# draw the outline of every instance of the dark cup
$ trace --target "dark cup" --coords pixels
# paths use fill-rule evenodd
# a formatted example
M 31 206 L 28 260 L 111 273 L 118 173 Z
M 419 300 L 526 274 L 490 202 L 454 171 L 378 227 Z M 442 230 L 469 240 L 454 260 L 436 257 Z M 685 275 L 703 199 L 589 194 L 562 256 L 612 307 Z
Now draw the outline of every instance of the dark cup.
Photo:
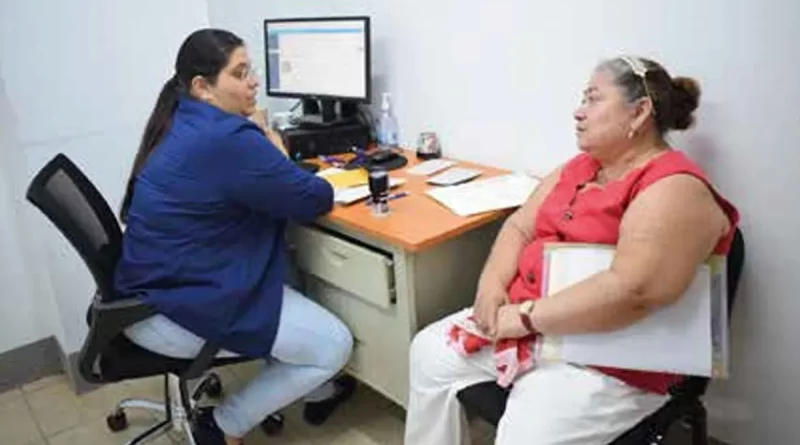
M 369 172 L 368 182 L 370 193 L 374 202 L 378 202 L 383 197 L 387 195 L 389 187 L 389 177 L 387 172 L 381 169 L 377 169 Z
M 369 171 L 368 183 L 371 196 L 372 212 L 374 216 L 386 216 L 389 212 L 388 205 L 389 175 L 385 170 L 379 169 Z

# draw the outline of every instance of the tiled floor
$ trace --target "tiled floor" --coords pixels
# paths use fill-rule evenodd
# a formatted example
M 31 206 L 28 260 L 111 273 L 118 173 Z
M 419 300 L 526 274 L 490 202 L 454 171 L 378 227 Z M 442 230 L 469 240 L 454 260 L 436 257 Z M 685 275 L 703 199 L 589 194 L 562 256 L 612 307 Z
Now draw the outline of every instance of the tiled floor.
M 155 418 L 146 412 L 130 410 L 127 414 L 130 427 L 125 431 L 117 434 L 109 432 L 105 424 L 105 416 L 121 399 L 130 397 L 161 400 L 162 380 L 158 378 L 134 381 L 105 386 L 87 394 L 76 396 L 69 387 L 64 377 L 60 375 L 46 378 L 0 395 L 0 445 L 121 445 L 154 423 Z M 362 384 L 352 400 L 344 405 L 321 427 L 308 426 L 302 419 L 299 404 L 285 409 L 286 421 L 284 432 L 278 437 L 267 437 L 259 430 L 252 432 L 247 438 L 246 445 L 322 445 L 402 445 L 404 411 Z M 235 391 L 256 372 L 256 362 L 219 369 L 225 391 Z M 492 429 L 477 421 L 472 427 L 476 445 L 491 443 Z M 170 445 L 187 443 L 181 434 L 172 433 L 151 443 L 155 445 Z

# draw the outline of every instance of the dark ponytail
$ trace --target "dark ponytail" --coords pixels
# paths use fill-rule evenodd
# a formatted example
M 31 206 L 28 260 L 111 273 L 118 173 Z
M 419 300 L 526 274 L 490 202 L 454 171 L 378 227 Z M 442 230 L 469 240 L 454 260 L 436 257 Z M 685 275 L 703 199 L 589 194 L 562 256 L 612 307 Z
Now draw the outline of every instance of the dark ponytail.
M 154 108 L 147 122 L 127 183 L 125 195 L 120 210 L 120 217 L 125 223 L 132 198 L 135 179 L 149 156 L 158 144 L 170 126 L 173 114 L 177 106 L 181 92 L 180 81 L 176 74 L 165 83 L 159 95 Z
M 203 76 L 210 84 L 215 84 L 219 74 L 226 65 L 232 52 L 244 44 L 241 38 L 227 31 L 215 29 L 203 29 L 194 32 L 184 41 L 179 50 L 175 66 L 175 75 L 165 83 L 148 120 L 130 173 L 120 211 L 120 217 L 123 222 L 127 222 L 128 211 L 132 201 L 136 179 L 150 155 L 154 151 L 170 128 L 173 116 L 181 96 L 190 93 L 189 88 L 193 79 L 197 76 Z

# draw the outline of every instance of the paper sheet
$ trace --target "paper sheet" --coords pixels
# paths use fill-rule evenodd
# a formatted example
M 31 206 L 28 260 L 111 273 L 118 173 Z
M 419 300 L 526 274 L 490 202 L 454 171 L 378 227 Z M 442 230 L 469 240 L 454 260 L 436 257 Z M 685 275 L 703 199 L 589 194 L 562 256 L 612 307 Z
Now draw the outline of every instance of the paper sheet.
M 485 179 L 475 180 L 469 183 L 450 187 L 429 189 L 426 194 L 443 204 L 456 214 L 460 216 L 468 216 L 489 211 L 515 207 L 522 205 L 528 198 L 538 184 L 539 180 L 523 174 L 514 173 Z
M 411 175 L 429 175 L 440 171 L 450 167 L 456 164 L 456 162 L 451 160 L 437 159 L 430 159 L 432 160 L 427 160 L 407 170 L 407 173 Z
M 582 364 L 640 370 L 661 371 L 692 375 L 717 376 L 726 372 L 719 367 L 724 363 L 714 363 L 714 347 L 712 343 L 712 320 L 718 323 L 724 322 L 716 316 L 712 316 L 712 309 L 718 309 L 718 305 L 712 306 L 711 267 L 702 264 L 689 288 L 676 303 L 653 313 L 644 319 L 620 330 L 604 333 L 558 336 L 546 336 L 542 349 L 542 358 L 560 360 Z M 546 249 L 546 266 L 548 271 L 545 284 L 547 295 L 552 295 L 597 273 L 608 269 L 613 259 L 614 250 L 609 247 L 564 245 L 560 247 Z M 724 298 L 718 294 L 717 299 Z
M 368 173 L 362 169 L 355 169 L 353 170 L 342 170 L 337 172 L 320 175 L 325 179 L 335 188 L 345 188 L 363 185 L 368 183 Z
M 337 203 L 346 204 L 350 204 L 366 198 L 370 196 L 369 185 L 364 185 L 362 186 L 344 188 L 334 188 L 334 201 Z M 389 180 L 389 187 L 392 188 L 397 187 L 405 183 L 405 179 L 391 178 Z

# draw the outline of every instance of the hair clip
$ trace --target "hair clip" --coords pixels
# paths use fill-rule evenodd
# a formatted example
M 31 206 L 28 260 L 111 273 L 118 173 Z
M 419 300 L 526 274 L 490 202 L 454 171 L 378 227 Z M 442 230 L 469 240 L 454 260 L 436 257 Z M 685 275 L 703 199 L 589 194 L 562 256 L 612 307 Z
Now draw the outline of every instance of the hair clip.
M 648 70 L 644 64 L 641 59 L 627 56 L 621 56 L 620 60 L 624 61 L 638 77 L 644 78 Z

